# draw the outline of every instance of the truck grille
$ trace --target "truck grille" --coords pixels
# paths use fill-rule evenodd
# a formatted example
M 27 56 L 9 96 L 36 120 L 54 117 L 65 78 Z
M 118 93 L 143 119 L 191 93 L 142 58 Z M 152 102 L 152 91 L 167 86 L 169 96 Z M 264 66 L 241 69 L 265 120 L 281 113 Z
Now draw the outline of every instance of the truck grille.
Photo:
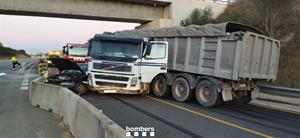
M 127 84 L 120 84 L 114 83 L 102 82 L 96 81 L 96 84 L 102 86 L 116 87 L 127 87 Z
M 118 76 L 114 76 L 100 75 L 95 75 L 95 78 L 98 79 L 112 80 L 117 81 L 127 81 L 130 79 L 127 77 Z
M 115 64 L 109 63 L 94 63 L 93 65 L 94 69 L 99 69 L 103 70 L 116 71 L 127 72 L 131 72 L 132 67 L 130 66 L 125 65 L 127 64 L 119 64 L 113 63 Z

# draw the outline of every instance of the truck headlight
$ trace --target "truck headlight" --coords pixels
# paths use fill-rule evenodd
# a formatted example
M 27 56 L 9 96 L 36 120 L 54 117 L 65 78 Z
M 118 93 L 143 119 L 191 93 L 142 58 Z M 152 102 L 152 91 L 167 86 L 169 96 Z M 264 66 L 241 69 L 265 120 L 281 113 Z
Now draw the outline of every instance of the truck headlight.
M 137 77 L 132 77 L 131 82 L 131 86 L 133 86 L 137 84 Z

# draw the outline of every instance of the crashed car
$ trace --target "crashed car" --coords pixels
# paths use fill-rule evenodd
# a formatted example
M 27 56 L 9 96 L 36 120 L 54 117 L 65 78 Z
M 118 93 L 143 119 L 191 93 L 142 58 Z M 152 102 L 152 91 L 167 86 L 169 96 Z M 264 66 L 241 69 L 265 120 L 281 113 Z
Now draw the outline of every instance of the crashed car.
M 57 74 L 51 75 L 47 78 L 48 82 L 47 83 L 58 85 L 69 88 L 70 89 L 77 93 L 79 95 L 87 92 L 87 87 L 84 83 L 87 79 L 87 77 L 86 72 L 85 72 L 75 63 L 69 60 L 61 58 L 53 58 L 49 59 L 54 66 L 55 67 L 59 70 L 59 73 Z

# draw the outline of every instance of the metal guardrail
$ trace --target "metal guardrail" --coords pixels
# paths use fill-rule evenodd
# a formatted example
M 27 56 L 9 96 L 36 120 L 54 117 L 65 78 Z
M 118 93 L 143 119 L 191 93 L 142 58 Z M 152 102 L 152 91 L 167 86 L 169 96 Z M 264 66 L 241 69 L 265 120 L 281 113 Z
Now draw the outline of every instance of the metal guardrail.
M 259 85 L 260 91 L 262 93 L 266 93 L 280 95 L 284 96 L 295 97 L 300 98 L 300 89 L 296 89 L 292 88 L 281 87 L 266 85 Z
M 38 63 L 38 60 L 34 59 L 30 61 L 25 65 L 27 65 L 26 68 L 27 69 L 34 65 L 34 64 Z

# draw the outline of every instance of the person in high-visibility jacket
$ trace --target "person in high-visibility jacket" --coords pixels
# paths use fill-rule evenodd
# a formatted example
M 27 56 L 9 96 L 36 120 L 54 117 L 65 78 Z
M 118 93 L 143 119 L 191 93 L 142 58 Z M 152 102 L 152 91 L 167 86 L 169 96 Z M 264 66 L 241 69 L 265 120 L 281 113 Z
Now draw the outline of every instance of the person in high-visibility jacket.
M 21 64 L 18 62 L 16 57 L 14 55 L 10 60 L 12 63 L 13 67 L 13 71 L 15 71 L 15 66 L 17 65 L 21 68 L 22 68 Z
M 38 68 L 39 73 L 42 78 L 44 81 L 44 82 L 48 82 L 48 78 L 47 80 L 48 76 L 48 60 L 47 59 L 43 57 L 44 58 L 39 59 Z

